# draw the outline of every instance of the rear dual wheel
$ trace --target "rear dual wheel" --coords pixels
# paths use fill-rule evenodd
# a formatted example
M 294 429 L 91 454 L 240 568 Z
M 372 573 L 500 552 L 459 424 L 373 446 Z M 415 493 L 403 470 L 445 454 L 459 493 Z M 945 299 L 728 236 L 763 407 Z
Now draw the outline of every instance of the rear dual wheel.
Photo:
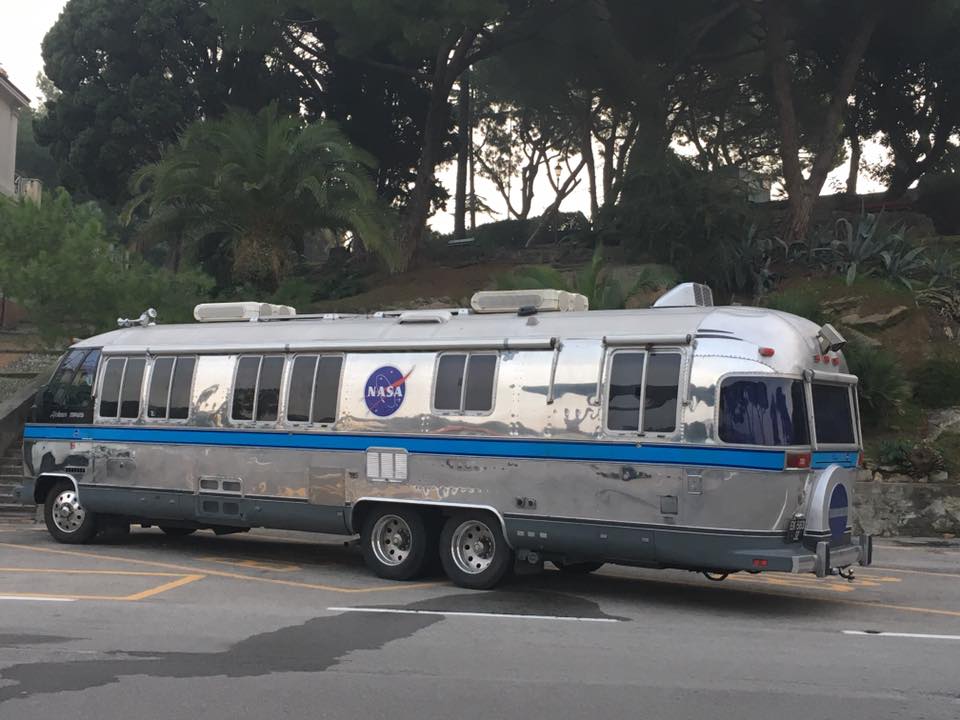
M 512 568 L 513 555 L 494 516 L 480 511 L 460 512 L 448 518 L 438 536 L 437 527 L 432 518 L 426 518 L 416 506 L 385 506 L 374 509 L 364 519 L 361 530 L 361 544 L 365 563 L 379 577 L 396 580 L 413 580 L 430 571 L 439 553 L 440 564 L 450 580 L 462 587 L 474 589 L 489 589 L 501 581 Z
M 446 575 L 458 586 L 473 589 L 490 589 L 499 583 L 512 568 L 514 556 L 513 552 L 506 542 L 498 521 L 491 514 L 480 512 L 465 512 L 451 516 L 445 523 L 440 539 L 440 559 Z

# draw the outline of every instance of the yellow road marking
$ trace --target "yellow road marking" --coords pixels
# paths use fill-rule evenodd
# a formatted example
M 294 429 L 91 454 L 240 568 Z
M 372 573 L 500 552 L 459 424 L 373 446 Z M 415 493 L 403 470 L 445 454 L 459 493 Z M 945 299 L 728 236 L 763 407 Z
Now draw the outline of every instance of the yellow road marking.
M 392 591 L 433 587 L 443 584 L 439 582 L 410 583 L 364 588 L 349 588 L 329 585 L 255 576 L 218 570 L 117 556 L 49 548 L 44 548 L 14 543 L 0 543 L 0 547 L 8 547 L 37 552 L 62 555 L 140 564 L 146 566 L 185 571 L 189 573 L 201 572 L 205 575 L 315 590 L 320 590 L 350 594 Z
M 0 573 L 8 572 L 13 573 L 59 574 L 70 574 L 93 575 L 97 574 L 126 576 L 175 577 L 182 577 L 183 573 L 172 573 L 162 572 L 103 570 L 70 569 L 48 568 L 28 568 L 0 567 Z
M 161 594 L 204 578 L 206 575 L 198 574 L 190 574 L 155 588 L 145 590 L 141 592 L 126 596 L 123 600 L 130 601 L 136 601 Z
M 925 575 L 943 578 L 960 579 L 960 574 L 949 572 L 926 571 L 920 570 L 904 569 L 885 567 L 881 569 L 885 572 L 912 574 Z M 861 573 L 864 568 L 860 568 Z
M 301 566 L 293 564 L 282 564 L 269 562 L 256 559 L 239 559 L 237 560 L 214 556 L 206 556 L 198 558 L 199 560 L 213 562 L 259 570 L 264 570 L 276 572 L 288 572 L 302 569 Z
M 124 601 L 128 602 L 140 600 L 158 595 L 204 578 L 203 574 L 190 574 L 159 572 L 70 569 L 46 568 L 14 568 L 0 567 L 0 573 L 9 573 L 95 575 L 105 575 L 151 577 L 173 577 L 177 579 L 143 591 L 124 596 L 110 595 L 64 594 L 8 592 L 4 591 L 0 594 L 10 597 L 57 599 Z

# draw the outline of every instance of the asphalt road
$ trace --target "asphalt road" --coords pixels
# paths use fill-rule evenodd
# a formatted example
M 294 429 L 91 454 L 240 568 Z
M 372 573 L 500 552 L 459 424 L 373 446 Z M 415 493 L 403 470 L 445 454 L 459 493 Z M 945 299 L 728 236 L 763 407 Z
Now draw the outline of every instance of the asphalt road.
M 689 573 L 608 567 L 591 577 L 571 578 L 552 571 L 517 578 L 494 592 L 467 592 L 439 579 L 410 584 L 387 583 L 366 573 L 357 549 L 329 536 L 264 532 L 218 538 L 207 532 L 176 540 L 149 530 L 84 547 L 58 545 L 36 526 L 0 523 L 0 716 L 3 720 L 151 718 L 202 720 L 247 718 L 468 719 L 658 718 L 763 719 L 960 718 L 960 548 L 884 545 L 876 547 L 877 566 L 859 570 L 857 582 L 778 575 L 736 575 L 719 584 Z

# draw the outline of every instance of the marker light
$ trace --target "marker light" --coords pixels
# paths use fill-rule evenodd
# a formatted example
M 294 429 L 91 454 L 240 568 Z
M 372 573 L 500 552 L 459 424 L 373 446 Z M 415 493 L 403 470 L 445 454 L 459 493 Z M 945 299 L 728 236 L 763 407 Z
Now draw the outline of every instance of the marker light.
M 770 347 L 759 347 L 759 354 L 763 357 L 772 357 L 775 353 L 775 349 Z
M 758 558 L 754 558 L 752 561 L 753 566 L 756 568 L 763 568 L 767 567 L 768 563 L 768 559 Z
M 810 469 L 812 456 L 810 452 L 786 452 L 786 468 L 799 469 Z

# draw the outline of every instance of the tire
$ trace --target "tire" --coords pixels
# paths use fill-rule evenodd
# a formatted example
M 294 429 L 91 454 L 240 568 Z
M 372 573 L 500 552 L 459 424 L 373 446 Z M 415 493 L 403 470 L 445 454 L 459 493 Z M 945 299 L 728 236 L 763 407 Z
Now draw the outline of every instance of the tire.
M 570 575 L 583 575 L 591 573 L 601 568 L 605 564 L 602 562 L 590 561 L 567 563 L 560 561 L 553 561 L 553 563 L 562 573 Z
M 489 513 L 479 512 L 464 512 L 451 516 L 444 525 L 440 540 L 440 558 L 447 577 L 458 586 L 471 589 L 490 589 L 502 581 L 512 568 L 515 554 L 505 541 L 499 521 Z
M 165 535 L 173 537 L 183 537 L 191 535 L 196 532 L 196 528 L 177 527 L 169 526 L 159 526 L 159 528 Z
M 381 578 L 404 581 L 420 577 L 428 568 L 430 556 L 437 549 L 430 547 L 430 534 L 423 518 L 417 510 L 409 507 L 386 506 L 376 508 L 365 517 L 361 531 L 361 543 L 364 560 L 368 568 Z
M 64 480 L 55 483 L 46 496 L 44 504 L 44 520 L 49 533 L 57 542 L 69 544 L 81 544 L 90 542 L 96 535 L 98 529 L 97 515 L 82 508 L 75 487 L 71 482 Z

